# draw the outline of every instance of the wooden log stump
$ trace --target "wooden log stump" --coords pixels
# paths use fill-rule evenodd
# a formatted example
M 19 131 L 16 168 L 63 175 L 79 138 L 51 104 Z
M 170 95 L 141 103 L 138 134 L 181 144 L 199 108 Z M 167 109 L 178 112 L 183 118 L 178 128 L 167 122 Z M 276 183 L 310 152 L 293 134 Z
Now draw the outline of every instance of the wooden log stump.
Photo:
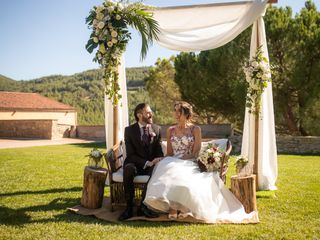
M 97 169 L 86 166 L 84 172 L 83 189 L 82 193 L 81 204 L 83 207 L 93 209 L 99 208 L 103 205 L 102 204 L 104 193 L 105 182 L 107 174 L 107 170 L 103 168 L 97 168 Z
M 256 201 L 256 187 L 255 180 L 256 176 L 255 175 L 251 175 L 249 176 L 242 177 L 236 176 L 232 176 L 231 179 L 231 191 L 236 197 L 243 205 L 245 209 L 246 213 L 249 213 L 257 210 Z

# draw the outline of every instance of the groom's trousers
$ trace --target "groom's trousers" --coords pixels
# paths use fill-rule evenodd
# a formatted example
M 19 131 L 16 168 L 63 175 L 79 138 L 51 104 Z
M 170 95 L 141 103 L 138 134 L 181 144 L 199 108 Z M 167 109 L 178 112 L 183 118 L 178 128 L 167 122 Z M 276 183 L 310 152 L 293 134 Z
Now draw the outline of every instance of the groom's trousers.
M 124 165 L 123 182 L 125 195 L 125 199 L 127 203 L 127 207 L 133 207 L 134 203 L 134 185 L 133 181 L 135 176 L 140 175 L 147 175 L 151 176 L 152 175 L 153 167 L 148 167 L 145 169 L 138 168 L 134 163 L 128 163 Z M 145 197 L 147 188 L 147 184 L 146 183 L 141 196 L 141 203 L 142 203 Z

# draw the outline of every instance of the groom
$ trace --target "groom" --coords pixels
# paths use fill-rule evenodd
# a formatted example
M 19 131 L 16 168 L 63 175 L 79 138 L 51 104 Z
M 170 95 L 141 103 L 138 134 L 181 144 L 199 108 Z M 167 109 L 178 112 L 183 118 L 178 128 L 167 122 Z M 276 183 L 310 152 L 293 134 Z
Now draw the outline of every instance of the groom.
M 154 124 L 152 119 L 153 115 L 152 111 L 149 105 L 145 103 L 139 103 L 134 110 L 134 117 L 137 122 L 125 128 L 125 134 L 126 158 L 124 164 L 123 182 L 126 202 L 126 210 L 120 215 L 119 220 L 122 221 L 132 217 L 133 216 L 134 196 L 134 185 L 133 180 L 136 175 L 147 175 L 151 176 L 154 165 L 159 162 L 163 154 L 161 144 L 160 127 Z M 158 215 L 147 208 L 143 203 L 146 193 L 146 186 L 142 193 L 142 198 L 140 207 L 138 209 L 138 215 L 144 215 L 150 218 L 158 217 Z

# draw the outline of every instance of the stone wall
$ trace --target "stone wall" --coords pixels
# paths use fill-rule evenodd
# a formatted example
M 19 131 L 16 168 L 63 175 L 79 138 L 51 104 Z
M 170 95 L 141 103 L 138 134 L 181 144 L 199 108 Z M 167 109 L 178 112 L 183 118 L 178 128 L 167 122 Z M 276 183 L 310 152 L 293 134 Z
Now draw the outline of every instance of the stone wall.
M 276 137 L 277 151 L 278 153 L 299 154 L 320 154 L 320 137 L 316 136 L 278 136 Z M 241 150 L 242 138 L 242 136 L 233 136 L 229 138 L 231 140 L 233 147 L 232 154 L 240 154 Z
M 53 120 L 0 120 L 0 137 L 19 138 L 37 138 L 52 139 L 52 136 Z
M 76 127 L 77 136 L 78 138 L 89 139 L 93 139 L 103 141 L 105 141 L 105 126 L 103 125 L 94 125 L 92 126 L 80 125 Z
M 0 120 L 0 137 L 17 138 L 29 138 L 52 139 L 58 139 L 70 136 L 70 132 L 73 127 L 69 125 L 63 124 L 58 124 L 58 120 L 48 120 Z
M 316 137 L 312 136 L 308 137 L 292 136 L 277 136 L 277 149 L 278 153 L 303 154 L 320 154 L 320 137 Z M 230 124 L 224 124 L 218 125 L 200 125 L 202 131 L 202 135 L 204 139 L 220 138 L 228 138 L 231 140 L 233 147 L 232 154 L 240 154 L 241 150 L 242 136 L 240 135 L 234 135 L 232 128 Z M 93 139 L 105 141 L 105 130 L 104 125 L 99 125 L 95 126 L 77 126 L 77 138 Z M 169 125 L 162 125 L 162 138 L 165 138 L 165 132 L 168 126 Z

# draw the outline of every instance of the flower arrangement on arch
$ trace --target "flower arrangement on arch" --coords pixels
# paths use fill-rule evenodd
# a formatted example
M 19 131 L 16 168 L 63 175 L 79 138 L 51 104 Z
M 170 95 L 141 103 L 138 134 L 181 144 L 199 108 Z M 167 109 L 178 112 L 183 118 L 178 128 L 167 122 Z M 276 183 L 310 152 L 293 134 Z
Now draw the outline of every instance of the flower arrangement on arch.
M 92 149 L 88 155 L 85 155 L 89 158 L 88 161 L 88 166 L 97 168 L 102 167 L 103 163 L 102 159 L 103 155 L 103 153 L 99 150 L 97 148 L 93 148 L 95 149 Z
M 115 106 L 121 98 L 119 92 L 120 89 L 118 81 L 119 77 L 118 68 L 120 64 L 121 57 L 126 48 L 127 43 L 131 39 L 131 35 L 128 29 L 128 25 L 138 30 L 142 38 L 141 59 L 145 58 L 149 44 L 152 44 L 153 39 L 157 39 L 157 34 L 159 31 L 158 23 L 152 18 L 152 13 L 148 10 L 152 8 L 145 5 L 140 2 L 130 3 L 124 0 L 117 2 L 109 0 L 105 0 L 100 6 L 94 6 L 86 20 L 88 27 L 93 30 L 86 45 L 86 48 L 89 53 L 92 53 L 94 49 L 98 48 L 93 60 L 99 63 L 103 69 L 103 78 L 105 85 L 105 91 L 107 96 Z
M 199 168 L 201 172 L 211 172 L 220 170 L 221 166 L 221 163 L 224 157 L 225 153 L 218 148 L 220 147 L 218 147 L 213 144 L 208 144 L 208 146 L 204 149 L 201 150 L 197 159 Z
M 263 55 L 262 46 L 258 47 L 255 54 L 249 62 L 244 65 L 244 71 L 246 76 L 247 90 L 246 103 L 246 107 L 249 108 L 249 112 L 258 115 L 260 112 L 261 96 L 268 84 L 271 80 L 271 76 L 270 67 L 267 59 Z

